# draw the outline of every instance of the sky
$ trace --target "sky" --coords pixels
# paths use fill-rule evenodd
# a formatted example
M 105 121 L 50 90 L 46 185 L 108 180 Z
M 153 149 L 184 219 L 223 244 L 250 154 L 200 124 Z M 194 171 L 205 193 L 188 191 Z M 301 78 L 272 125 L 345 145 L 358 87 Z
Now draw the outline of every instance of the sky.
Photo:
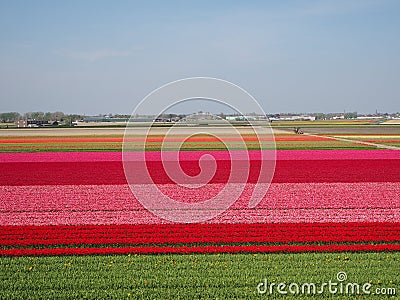
M 188 77 L 212 77 L 227 80 L 242 87 L 257 99 L 266 113 L 291 112 L 331 112 L 354 111 L 363 113 L 400 111 L 400 0 L 372 0 L 246 1 L 104 1 L 98 0 L 72 1 L 10 1 L 0 0 L 0 111 L 59 111 L 91 115 L 114 113 L 130 114 L 141 100 L 152 91 L 169 82 Z

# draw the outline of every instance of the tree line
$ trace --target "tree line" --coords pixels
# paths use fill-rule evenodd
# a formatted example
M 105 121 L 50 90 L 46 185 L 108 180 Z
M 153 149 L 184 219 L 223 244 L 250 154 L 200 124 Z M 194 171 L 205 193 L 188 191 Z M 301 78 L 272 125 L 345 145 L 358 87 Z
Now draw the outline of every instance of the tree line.
M 22 114 L 15 112 L 5 112 L 0 114 L 0 123 L 12 123 L 21 120 L 29 119 L 45 121 L 61 121 L 81 119 L 85 117 L 77 114 L 66 114 L 62 112 L 29 112 Z

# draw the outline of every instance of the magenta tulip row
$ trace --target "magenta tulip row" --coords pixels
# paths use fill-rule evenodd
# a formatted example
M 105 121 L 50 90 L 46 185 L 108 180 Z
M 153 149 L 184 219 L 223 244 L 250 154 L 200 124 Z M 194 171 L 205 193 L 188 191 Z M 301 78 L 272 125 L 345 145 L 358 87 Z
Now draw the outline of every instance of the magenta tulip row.
M 255 209 L 248 208 L 248 200 L 255 184 L 246 184 L 244 191 L 239 199 L 225 212 L 210 222 L 217 223 L 244 223 L 325 222 L 394 222 L 400 220 L 400 187 L 398 183 L 361 182 L 357 183 L 273 183 L 264 198 Z M 148 211 L 134 198 L 127 185 L 55 185 L 51 186 L 0 186 L 0 225 L 48 225 L 117 224 L 155 224 L 164 222 Z M 223 184 L 210 184 L 193 193 L 191 198 L 186 189 L 177 185 L 165 184 L 158 186 L 163 193 L 178 201 L 194 202 L 213 197 L 223 188 Z M 186 195 L 186 199 L 182 199 L 181 195 Z M 148 188 L 143 184 L 143 189 Z
M 340 160 L 379 159 L 400 159 L 400 151 L 390 150 L 322 150 L 280 150 L 276 151 L 276 160 Z M 48 153 L 0 153 L 0 162 L 55 162 L 77 162 L 112 161 L 122 161 L 122 153 L 118 152 L 50 152 Z M 182 160 L 198 160 L 203 154 L 211 154 L 216 160 L 230 160 L 229 152 L 225 151 L 211 151 L 181 151 L 178 157 Z M 237 150 L 238 158 L 245 159 L 248 157 L 253 160 L 260 158 L 260 151 L 254 150 L 247 151 Z M 146 152 L 145 155 L 147 161 L 159 161 L 161 158 L 161 152 Z M 130 152 L 125 158 L 135 160 L 139 159 L 144 155 L 140 152 Z M 273 152 L 266 150 L 266 157 L 270 158 L 273 157 Z

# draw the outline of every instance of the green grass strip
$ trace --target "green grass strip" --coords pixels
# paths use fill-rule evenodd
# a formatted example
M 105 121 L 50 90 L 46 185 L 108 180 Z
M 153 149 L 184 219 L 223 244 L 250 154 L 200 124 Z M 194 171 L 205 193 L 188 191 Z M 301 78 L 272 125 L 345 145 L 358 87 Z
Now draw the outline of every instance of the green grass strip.
M 330 281 L 337 282 L 337 272 L 345 272 L 348 278 L 346 282 L 353 282 L 361 284 L 370 283 L 372 292 L 377 288 L 395 288 L 400 293 L 400 272 L 399 274 L 400 252 L 392 253 L 312 253 L 290 254 L 240 254 L 178 255 L 129 255 L 41 257 L 22 257 L 16 258 L 0 257 L 0 298 L 7 299 L 123 299 L 257 299 L 364 299 L 360 295 L 350 296 L 325 294 L 312 296 L 308 295 L 283 296 L 278 293 L 259 295 L 257 291 L 257 285 L 266 279 L 271 283 L 311 283 L 320 284 Z M 373 299 L 398 299 L 394 297 L 370 295 L 364 298 Z

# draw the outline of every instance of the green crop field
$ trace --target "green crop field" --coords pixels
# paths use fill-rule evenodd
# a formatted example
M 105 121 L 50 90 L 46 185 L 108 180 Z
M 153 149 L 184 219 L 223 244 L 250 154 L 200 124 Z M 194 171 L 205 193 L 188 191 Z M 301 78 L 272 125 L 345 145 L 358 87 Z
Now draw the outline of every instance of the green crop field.
M 269 299 L 282 298 L 314 298 L 309 295 L 300 293 L 296 295 L 281 295 L 275 288 L 272 295 L 268 292 L 264 294 L 258 294 L 257 286 L 262 282 L 294 284 L 313 283 L 318 287 L 330 281 L 339 283 L 336 276 L 339 271 L 348 274 L 345 283 L 371 284 L 371 295 L 356 295 L 330 294 L 327 289 L 322 295 L 314 295 L 319 299 L 331 298 L 336 299 L 396 299 L 396 295 L 372 295 L 377 288 L 398 289 L 400 281 L 400 253 L 314 253 L 292 254 L 219 254 L 197 255 L 134 255 L 100 256 L 24 257 L 15 258 L 5 257 L 0 258 L 1 277 L 0 286 L 0 298 L 5 299 L 57 299 L 70 298 L 101 299 L 105 298 L 160 299 L 198 299 L 202 298 L 219 299 L 232 299 L 261 298 Z

